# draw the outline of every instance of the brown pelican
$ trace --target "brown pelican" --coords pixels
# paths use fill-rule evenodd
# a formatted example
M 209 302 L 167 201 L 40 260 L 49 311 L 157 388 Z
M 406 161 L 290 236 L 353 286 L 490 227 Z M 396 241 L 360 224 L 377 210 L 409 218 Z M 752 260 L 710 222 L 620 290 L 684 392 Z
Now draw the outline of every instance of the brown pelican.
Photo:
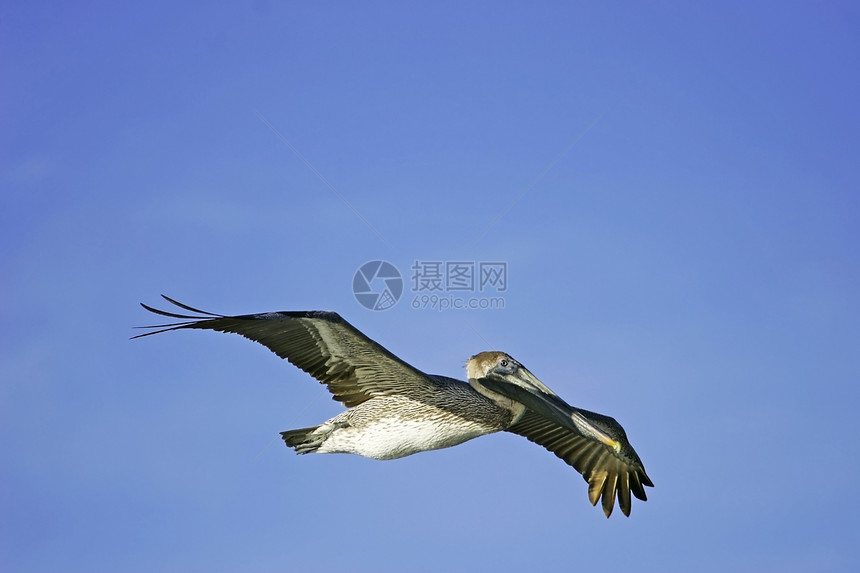
M 162 295 L 168 302 L 195 315 L 168 312 L 142 304 L 150 312 L 184 321 L 144 327 L 152 330 L 135 338 L 172 330 L 191 328 L 236 333 L 263 345 L 328 386 L 334 398 L 349 409 L 318 426 L 281 432 L 284 442 L 298 453 L 351 453 L 375 459 L 393 459 L 423 451 L 453 446 L 479 436 L 503 430 L 516 433 L 546 448 L 581 473 L 588 484 L 588 497 L 593 506 L 602 498 L 602 509 L 609 518 L 617 497 L 622 513 L 630 515 L 632 494 L 646 501 L 644 486 L 654 486 L 621 426 L 612 418 L 570 406 L 507 353 L 495 351 L 478 353 L 466 363 L 468 383 L 443 376 L 426 374 L 403 361 L 353 327 L 336 313 L 319 311 L 275 312 L 228 317 L 199 310 Z

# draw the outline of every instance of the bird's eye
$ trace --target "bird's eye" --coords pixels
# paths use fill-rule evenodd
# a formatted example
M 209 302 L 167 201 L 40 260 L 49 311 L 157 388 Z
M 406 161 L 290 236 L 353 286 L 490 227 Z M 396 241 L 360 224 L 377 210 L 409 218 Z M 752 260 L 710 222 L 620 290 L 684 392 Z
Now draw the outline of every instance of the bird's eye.
M 499 362 L 502 367 L 506 367 L 509 365 L 509 361 L 507 359 L 503 359 Z

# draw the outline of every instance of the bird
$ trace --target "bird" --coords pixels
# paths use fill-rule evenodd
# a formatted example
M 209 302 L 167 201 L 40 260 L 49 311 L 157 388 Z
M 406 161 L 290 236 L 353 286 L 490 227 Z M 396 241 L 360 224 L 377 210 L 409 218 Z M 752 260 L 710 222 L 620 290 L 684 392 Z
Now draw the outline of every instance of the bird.
M 486 351 L 473 355 L 466 363 L 467 382 L 444 376 L 425 373 L 408 364 L 358 330 L 334 311 L 285 311 L 229 316 L 202 311 L 162 295 L 166 301 L 190 314 L 161 310 L 140 302 L 144 310 L 180 321 L 139 327 L 148 331 L 131 338 L 140 338 L 173 330 L 199 329 L 238 334 L 259 343 L 326 385 L 333 398 L 348 408 L 320 425 L 281 432 L 282 441 L 297 453 L 349 453 L 380 460 L 395 459 L 421 452 L 454 446 L 480 436 L 501 431 L 518 434 L 548 450 L 578 471 L 588 484 L 588 500 L 595 507 L 599 500 L 608 519 L 616 503 L 626 517 L 631 513 L 631 494 L 644 502 L 647 498 L 644 486 L 654 487 L 622 427 L 613 418 L 570 406 L 509 354 L 499 351 Z

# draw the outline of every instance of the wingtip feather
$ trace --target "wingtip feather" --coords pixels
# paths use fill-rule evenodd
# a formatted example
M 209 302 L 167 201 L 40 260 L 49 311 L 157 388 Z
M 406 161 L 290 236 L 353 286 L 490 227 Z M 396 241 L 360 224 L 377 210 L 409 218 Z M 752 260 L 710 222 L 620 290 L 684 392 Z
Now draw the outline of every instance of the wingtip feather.
M 626 517 L 629 517 L 631 509 L 631 498 L 630 475 L 627 471 L 623 471 L 619 477 L 618 488 L 618 498 L 619 506 Z
M 588 480 L 589 487 L 588 488 L 588 496 L 590 503 L 595 507 L 603 490 L 607 475 L 607 473 L 604 469 L 603 471 L 593 473 Z
M 606 483 L 604 486 L 603 491 L 602 504 L 603 510 L 607 518 L 611 516 L 615 503 L 616 494 L 618 479 L 618 474 L 613 474 L 607 478 Z

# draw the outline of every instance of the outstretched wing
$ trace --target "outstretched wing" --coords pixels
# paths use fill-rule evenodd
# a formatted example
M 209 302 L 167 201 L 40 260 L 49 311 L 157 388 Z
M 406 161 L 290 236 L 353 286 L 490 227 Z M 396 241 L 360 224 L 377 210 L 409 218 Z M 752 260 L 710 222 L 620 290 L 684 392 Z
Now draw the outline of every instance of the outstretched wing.
M 647 500 L 644 486 L 654 487 L 640 459 L 628 441 L 624 430 L 613 418 L 575 408 L 577 413 L 613 439 L 618 444 L 615 448 L 562 426 L 531 411 L 527 410 L 521 419 L 507 430 L 525 437 L 550 451 L 580 472 L 588 483 L 588 497 L 593 506 L 602 496 L 602 507 L 607 518 L 611 515 L 617 494 L 619 507 L 627 517 L 631 510 L 631 493 L 641 500 Z
M 390 394 L 410 394 L 422 386 L 434 384 L 425 374 L 406 363 L 366 336 L 334 312 L 314 311 L 276 312 L 235 316 L 224 316 L 195 309 L 162 295 L 165 300 L 196 315 L 179 314 L 157 309 L 141 303 L 144 308 L 156 314 L 185 321 L 142 327 L 155 330 L 133 337 L 138 338 L 172 330 L 187 329 L 205 329 L 239 334 L 263 345 L 326 385 L 334 398 L 348 407 L 353 407 L 375 396 Z

